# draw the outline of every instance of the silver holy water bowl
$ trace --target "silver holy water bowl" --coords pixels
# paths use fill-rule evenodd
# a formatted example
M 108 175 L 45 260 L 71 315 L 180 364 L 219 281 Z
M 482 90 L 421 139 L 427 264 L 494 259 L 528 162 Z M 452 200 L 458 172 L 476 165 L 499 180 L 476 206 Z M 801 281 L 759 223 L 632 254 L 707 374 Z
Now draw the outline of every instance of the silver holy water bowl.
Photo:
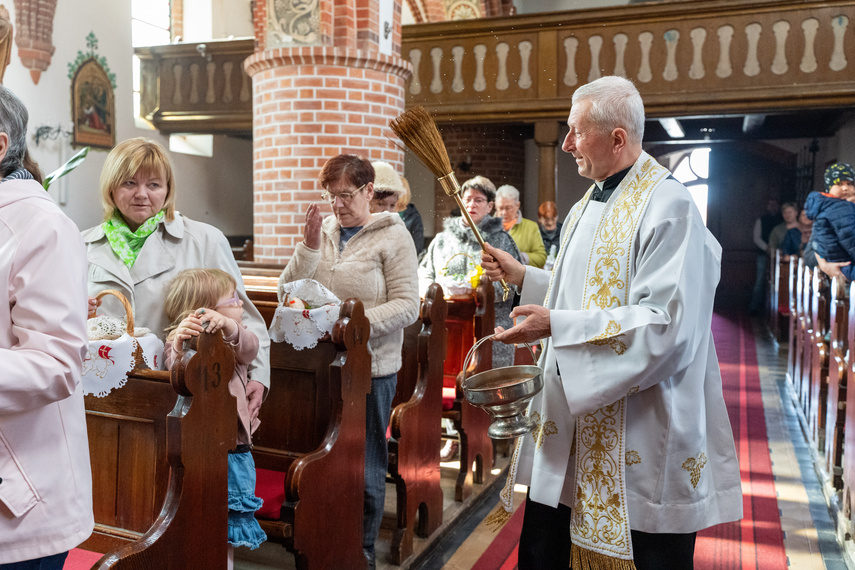
M 517 365 L 484 371 L 464 379 L 462 387 L 465 399 L 474 406 L 482 408 L 494 418 L 488 430 L 489 437 L 496 439 L 507 439 L 516 437 L 532 431 L 535 427 L 535 422 L 525 414 L 530 400 L 543 389 L 543 372 L 540 367 L 532 365 Z M 464 363 L 464 371 L 467 370 L 470 358 L 480 344 L 495 335 L 489 335 L 479 340 L 470 350 Z M 535 361 L 532 347 L 526 343 Z

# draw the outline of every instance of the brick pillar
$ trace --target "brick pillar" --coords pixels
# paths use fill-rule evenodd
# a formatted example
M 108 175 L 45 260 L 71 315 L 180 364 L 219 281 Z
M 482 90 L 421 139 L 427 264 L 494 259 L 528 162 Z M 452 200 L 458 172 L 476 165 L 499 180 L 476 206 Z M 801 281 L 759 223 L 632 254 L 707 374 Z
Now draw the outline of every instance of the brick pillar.
M 51 62 L 55 48 L 52 43 L 52 30 L 57 0 L 15 0 L 15 42 L 18 48 L 18 54 L 24 67 L 28 68 L 33 82 L 38 84 L 42 71 L 46 71 Z
M 440 130 L 458 180 L 461 184 L 478 174 L 488 178 L 498 187 L 504 184 L 511 184 L 519 190 L 524 201 L 525 165 L 525 140 L 531 137 L 530 128 L 511 125 L 491 124 L 474 124 L 470 125 L 441 125 Z M 438 183 L 435 188 L 435 225 L 437 233 L 442 230 L 442 220 L 447 217 L 456 203 L 444 193 Z
M 400 57 L 400 4 L 396 5 L 393 55 L 380 54 L 377 35 L 363 31 L 379 29 L 376 0 L 345 2 L 321 1 L 316 38 L 322 45 L 295 47 L 272 47 L 268 37 L 256 38 L 260 49 L 244 63 L 253 81 L 253 108 L 254 248 L 255 260 L 264 263 L 287 263 L 297 243 L 303 239 L 303 227 L 307 205 L 319 202 L 321 190 L 317 181 L 321 167 L 328 159 L 340 153 L 357 154 L 372 160 L 385 160 L 403 174 L 403 153 L 388 141 L 388 122 L 405 110 L 405 82 L 411 73 L 411 65 Z M 256 0 L 256 24 L 259 20 L 259 6 L 270 10 L 263 0 Z M 324 214 L 332 213 L 328 205 L 322 205 Z

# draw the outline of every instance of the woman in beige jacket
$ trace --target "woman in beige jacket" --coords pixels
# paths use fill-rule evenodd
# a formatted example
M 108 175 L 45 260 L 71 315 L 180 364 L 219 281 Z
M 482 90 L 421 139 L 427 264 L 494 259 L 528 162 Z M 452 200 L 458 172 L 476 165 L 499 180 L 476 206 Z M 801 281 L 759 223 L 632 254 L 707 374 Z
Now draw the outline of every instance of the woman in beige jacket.
M 320 173 L 320 184 L 324 188 L 323 197 L 332 207 L 334 215 L 322 220 L 318 205 L 313 203 L 308 209 L 304 237 L 280 277 L 280 302 L 283 295 L 281 285 L 298 279 L 311 278 L 321 283 L 343 300 L 354 296 L 362 301 L 371 327 L 369 345 L 372 361 L 372 388 L 367 400 L 366 431 L 364 530 L 363 548 L 369 568 L 374 568 L 374 545 L 383 513 L 387 460 L 386 435 L 401 357 L 404 328 L 416 320 L 419 309 L 416 251 L 408 230 L 398 215 L 386 212 L 370 214 L 370 205 L 374 192 L 375 171 L 369 161 L 354 155 L 339 155 L 329 160 Z

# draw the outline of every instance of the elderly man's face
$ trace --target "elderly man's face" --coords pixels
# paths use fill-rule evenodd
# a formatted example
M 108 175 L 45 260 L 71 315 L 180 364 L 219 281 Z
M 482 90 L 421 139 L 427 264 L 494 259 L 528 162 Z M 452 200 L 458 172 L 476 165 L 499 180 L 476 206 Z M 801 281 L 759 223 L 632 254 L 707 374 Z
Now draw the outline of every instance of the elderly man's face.
M 572 107 L 567 123 L 570 129 L 562 147 L 565 152 L 572 154 L 575 159 L 579 174 L 586 178 L 599 181 L 604 179 L 611 175 L 615 160 L 612 145 L 612 138 L 610 134 L 600 132 L 595 124 L 589 119 L 590 101 L 581 101 Z
M 508 223 L 516 219 L 520 204 L 519 202 L 508 197 L 497 197 L 495 201 L 495 206 L 497 214 L 502 218 L 503 222 Z

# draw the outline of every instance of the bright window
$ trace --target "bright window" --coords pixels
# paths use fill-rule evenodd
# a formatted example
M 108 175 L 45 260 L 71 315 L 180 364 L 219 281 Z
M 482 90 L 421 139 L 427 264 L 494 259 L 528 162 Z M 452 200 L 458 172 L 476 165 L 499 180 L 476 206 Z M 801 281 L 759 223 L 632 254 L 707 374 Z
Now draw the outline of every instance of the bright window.
M 137 47 L 169 44 L 171 40 L 170 27 L 170 0 L 132 0 L 132 46 Z M 139 58 L 133 55 L 133 110 L 135 119 L 140 116 L 140 65 Z
M 710 148 L 697 148 L 675 157 L 677 164 L 672 170 L 674 177 L 686 186 L 700 212 L 704 225 L 707 223 L 708 188 Z

